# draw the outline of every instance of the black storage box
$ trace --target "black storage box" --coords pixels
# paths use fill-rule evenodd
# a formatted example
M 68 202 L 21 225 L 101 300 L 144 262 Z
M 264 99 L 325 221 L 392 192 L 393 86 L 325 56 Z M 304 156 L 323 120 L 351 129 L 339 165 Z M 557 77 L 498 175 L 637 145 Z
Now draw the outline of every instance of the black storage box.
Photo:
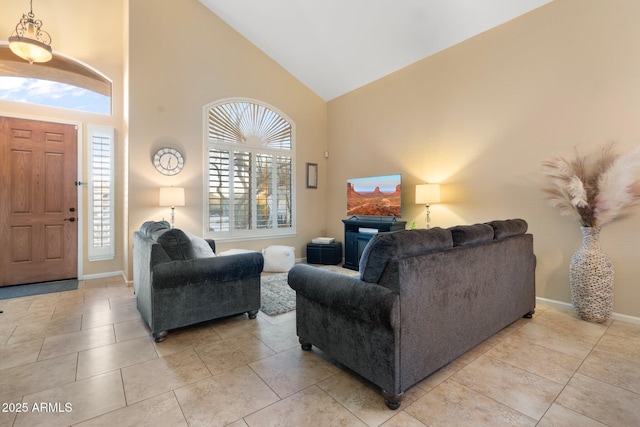
M 312 264 L 333 264 L 331 265 L 339 264 L 342 260 L 342 244 L 339 242 L 333 242 L 335 243 L 323 244 L 307 243 L 307 263 Z

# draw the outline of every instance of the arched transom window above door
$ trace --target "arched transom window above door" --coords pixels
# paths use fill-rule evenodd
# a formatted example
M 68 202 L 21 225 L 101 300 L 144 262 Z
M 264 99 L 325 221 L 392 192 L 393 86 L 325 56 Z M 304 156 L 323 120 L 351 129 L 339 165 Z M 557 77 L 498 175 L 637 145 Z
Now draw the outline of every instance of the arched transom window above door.
M 22 102 L 103 114 L 111 114 L 112 82 L 104 75 L 83 63 L 74 59 L 55 52 L 51 61 L 41 64 L 30 64 L 12 53 L 7 44 L 0 44 L 0 100 Z

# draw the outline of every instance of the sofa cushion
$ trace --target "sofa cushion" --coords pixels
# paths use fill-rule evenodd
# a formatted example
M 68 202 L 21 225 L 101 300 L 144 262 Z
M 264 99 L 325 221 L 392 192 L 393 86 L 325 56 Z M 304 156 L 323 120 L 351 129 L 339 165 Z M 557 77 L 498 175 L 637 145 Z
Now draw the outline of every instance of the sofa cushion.
M 451 233 L 454 246 L 461 246 L 492 241 L 494 238 L 494 230 L 489 224 L 475 224 L 473 225 L 459 225 L 448 229 Z
M 170 224 L 166 221 L 147 221 L 142 224 L 139 231 L 143 234 L 148 237 L 152 237 L 152 235 L 158 231 L 170 229 Z
M 157 241 L 163 248 L 169 257 L 173 260 L 184 260 L 195 259 L 196 255 L 191 240 L 182 230 L 173 228 L 165 231 L 157 237 Z
M 369 241 L 362 254 L 359 266 L 359 270 L 363 281 L 377 283 L 385 269 L 389 259 L 418 255 L 444 249 L 451 248 L 453 244 L 451 231 L 436 227 L 435 228 L 415 230 L 406 230 L 378 233 Z
M 494 232 L 494 239 L 499 239 L 507 237 L 526 233 L 528 226 L 527 222 L 522 219 L 510 219 L 506 220 L 497 220 L 486 223 L 493 228 Z

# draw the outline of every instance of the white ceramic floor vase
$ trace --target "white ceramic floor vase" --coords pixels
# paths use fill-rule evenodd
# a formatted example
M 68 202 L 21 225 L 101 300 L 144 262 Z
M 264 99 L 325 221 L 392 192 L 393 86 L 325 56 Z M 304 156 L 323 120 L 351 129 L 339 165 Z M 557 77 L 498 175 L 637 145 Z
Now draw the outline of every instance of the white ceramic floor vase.
M 572 303 L 579 317 L 584 320 L 599 323 L 606 321 L 612 315 L 613 303 L 614 269 L 609 257 L 601 248 L 599 239 L 600 227 L 581 227 L 583 238 L 583 243 L 581 247 L 572 257 L 570 267 L 570 283 Z

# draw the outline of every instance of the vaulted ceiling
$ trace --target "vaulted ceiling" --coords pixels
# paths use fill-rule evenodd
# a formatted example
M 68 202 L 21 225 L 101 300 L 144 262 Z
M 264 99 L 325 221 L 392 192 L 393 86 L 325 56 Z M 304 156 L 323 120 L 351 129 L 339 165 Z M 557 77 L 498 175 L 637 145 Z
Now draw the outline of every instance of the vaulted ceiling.
M 553 0 L 260 0 L 199 0 L 207 7 L 321 97 L 328 101 L 501 24 L 548 3 Z

